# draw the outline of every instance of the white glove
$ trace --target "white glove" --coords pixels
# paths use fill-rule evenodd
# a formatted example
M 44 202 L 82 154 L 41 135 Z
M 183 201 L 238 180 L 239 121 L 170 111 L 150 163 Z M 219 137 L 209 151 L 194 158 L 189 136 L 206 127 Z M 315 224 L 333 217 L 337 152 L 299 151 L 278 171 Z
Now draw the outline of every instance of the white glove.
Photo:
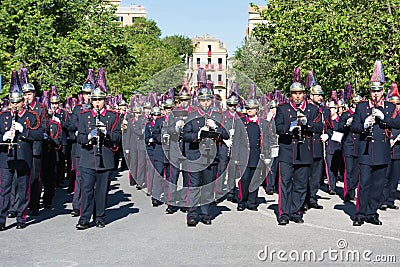
M 131 150 L 125 150 L 125 153 L 128 154 L 129 154 L 129 151 Z
M 227 147 L 230 147 L 228 148 L 232 147 L 232 140 L 228 139 L 224 140 L 226 139 L 223 140 Z
M 18 122 L 14 122 L 14 126 L 15 130 L 21 133 L 23 132 L 23 126 Z
M 168 139 L 169 141 L 170 135 L 168 134 L 163 134 L 162 136 L 164 140 Z
M 292 121 L 290 125 L 289 132 L 293 132 L 294 129 L 299 127 L 297 124 L 297 120 L 293 120 L 295 121 Z
M 207 125 L 211 128 L 213 129 L 217 128 L 215 121 L 211 119 L 208 119 L 207 121 Z
M 48 134 L 46 133 L 43 134 L 43 139 L 46 140 L 48 139 Z
M 264 161 L 265 165 L 269 165 L 271 163 L 271 159 L 264 159 Z
M 229 132 L 229 134 L 231 137 L 234 136 L 235 130 L 236 129 L 230 129 Z
M 381 110 L 377 109 L 374 110 L 374 115 L 380 119 L 381 120 L 385 119 L 384 118 L 384 114 Z
M 145 130 L 146 129 L 142 129 L 142 134 L 144 134 Z
M 102 132 L 105 136 L 107 132 L 106 127 L 101 127 L 99 128 L 101 132 L 101 134 Z
M 208 131 L 207 127 L 203 126 L 202 129 L 201 127 L 198 133 L 198 139 L 200 139 L 201 132 L 204 131 Z
M 93 129 L 88 135 L 88 140 L 90 140 L 94 138 L 94 137 L 98 135 L 97 129 Z
M 267 115 L 266 119 L 269 123 L 270 122 L 273 116 L 273 115 L 270 111 Z
M 52 119 L 58 123 L 60 123 L 60 119 L 57 117 L 55 117 Z
M 78 131 L 76 131 L 75 134 L 75 136 L 78 136 Z
M 364 129 L 366 129 L 372 126 L 373 126 L 374 122 L 374 117 L 373 119 L 372 115 L 368 116 L 365 120 L 364 125 Z
M 347 119 L 346 124 L 348 126 L 350 126 L 352 124 L 353 118 L 352 116 L 351 118 Z
M 180 130 L 184 125 L 184 121 L 182 120 L 178 120 L 175 125 L 175 128 L 176 132 L 179 132 Z
M 11 131 L 7 131 L 3 136 L 3 141 L 12 140 L 14 136 L 13 132 Z
M 306 125 L 307 123 L 307 117 L 304 116 L 303 118 L 302 116 L 300 120 L 302 125 Z
M 154 141 L 153 137 L 152 139 L 151 137 L 149 140 L 149 143 L 153 143 Z
M 329 138 L 328 134 L 322 134 L 320 137 L 320 139 L 324 142 L 326 142 Z

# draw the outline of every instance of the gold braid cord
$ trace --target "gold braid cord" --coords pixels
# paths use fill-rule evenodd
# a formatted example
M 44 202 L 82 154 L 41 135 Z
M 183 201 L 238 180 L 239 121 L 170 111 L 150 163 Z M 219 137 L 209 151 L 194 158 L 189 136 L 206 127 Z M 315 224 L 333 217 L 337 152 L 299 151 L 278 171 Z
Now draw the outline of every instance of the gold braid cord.
M 36 117 L 36 125 L 32 127 L 31 124 L 30 120 L 27 117 L 26 120 L 26 124 L 28 129 L 35 130 L 39 128 L 41 123 L 39 116 L 36 112 L 29 110 L 28 112 L 32 114 Z

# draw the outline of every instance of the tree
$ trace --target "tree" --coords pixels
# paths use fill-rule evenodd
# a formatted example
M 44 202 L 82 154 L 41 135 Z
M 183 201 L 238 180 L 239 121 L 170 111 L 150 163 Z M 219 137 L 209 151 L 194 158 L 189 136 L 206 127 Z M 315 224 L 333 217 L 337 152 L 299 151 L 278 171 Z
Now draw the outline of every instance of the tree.
M 383 63 L 387 80 L 391 82 L 395 81 L 400 70 L 399 62 L 400 58 L 399 45 L 400 37 L 399 30 L 400 0 L 350 0 L 332 1 L 328 0 L 312 1 L 305 1 L 291 0 L 285 1 L 269 0 L 268 8 L 261 13 L 261 18 L 269 22 L 256 27 L 253 35 L 260 41 L 269 45 L 268 51 L 272 58 L 267 55 L 267 60 L 274 64 L 271 72 L 267 73 L 267 77 L 274 78 L 277 88 L 289 88 L 291 81 L 291 75 L 293 68 L 300 67 L 304 76 L 307 70 L 313 69 L 317 80 L 322 86 L 326 92 L 344 87 L 347 82 L 351 82 L 358 93 L 367 91 L 375 60 L 380 59 Z
M 193 44 L 191 39 L 185 36 L 179 35 L 171 35 L 173 36 L 168 36 L 162 39 L 163 42 L 176 49 L 178 55 L 183 57 L 184 60 L 186 55 L 188 57 L 192 56 L 194 48 Z
M 274 79 L 270 76 L 267 75 L 271 70 L 273 66 L 270 60 L 272 56 L 268 54 L 269 47 L 267 43 L 263 44 L 258 40 L 254 38 L 249 38 L 242 47 L 235 51 L 235 60 L 233 66 L 236 69 L 242 72 L 250 78 L 258 87 L 262 92 L 273 91 L 274 89 Z

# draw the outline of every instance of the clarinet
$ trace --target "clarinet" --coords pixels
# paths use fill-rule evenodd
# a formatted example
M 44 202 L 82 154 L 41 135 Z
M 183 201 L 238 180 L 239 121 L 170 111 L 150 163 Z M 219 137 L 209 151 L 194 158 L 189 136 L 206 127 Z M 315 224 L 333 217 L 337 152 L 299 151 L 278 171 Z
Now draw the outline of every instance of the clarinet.
M 96 149 L 96 155 L 102 156 L 102 143 L 101 132 L 100 127 L 103 125 L 100 125 L 100 113 L 99 106 L 97 106 L 96 109 L 96 123 L 97 133 L 96 140 L 97 138 Z
M 300 110 L 297 110 L 297 119 L 299 128 L 298 129 L 298 143 L 304 144 L 302 143 L 304 143 L 304 139 L 303 135 L 302 126 L 300 118 L 304 117 L 304 113 L 303 115 Z
M 373 106 L 371 110 L 371 114 L 373 118 L 374 122 L 375 120 L 375 114 L 374 116 L 376 106 L 377 104 L 377 97 L 374 97 L 373 102 Z M 373 138 L 373 125 L 371 125 L 368 129 L 367 140 L 372 140 Z
M 13 139 L 9 145 L 9 156 L 12 157 L 13 155 L 14 159 L 17 159 L 17 147 L 19 131 L 15 130 L 14 131 L 14 135 Z M 18 119 L 18 111 L 16 107 L 14 109 L 14 116 L 12 122 L 12 124 L 16 123 Z

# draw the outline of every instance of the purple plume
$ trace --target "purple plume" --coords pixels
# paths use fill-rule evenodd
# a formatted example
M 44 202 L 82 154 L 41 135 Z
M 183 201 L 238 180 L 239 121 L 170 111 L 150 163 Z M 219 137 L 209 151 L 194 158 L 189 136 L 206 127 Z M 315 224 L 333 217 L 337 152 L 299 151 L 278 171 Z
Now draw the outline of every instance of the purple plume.
M 23 86 L 27 83 L 29 83 L 28 72 L 27 68 L 23 67 L 25 68 L 21 68 L 20 71 L 20 80 L 21 86 Z
M 20 80 L 18 74 L 19 73 L 15 70 L 13 70 L 11 74 L 10 87 L 10 93 L 21 92 L 22 92 L 22 90 Z
M 309 70 L 311 71 L 308 71 L 306 78 L 305 85 L 306 88 L 311 88 L 313 86 L 317 85 L 317 83 L 314 76 L 313 70 Z
M 375 63 L 374 67 L 373 74 L 370 81 L 373 82 L 377 82 L 386 83 L 385 75 L 384 74 L 382 62 L 380 60 L 376 60 Z
M 254 83 L 250 83 L 248 90 L 248 99 L 255 98 L 256 98 L 256 87 Z
M 99 68 L 98 71 L 98 73 L 95 82 L 95 87 L 100 87 L 100 88 L 103 92 L 107 93 L 106 81 L 106 77 L 105 72 L 103 68 Z
M 346 88 L 346 99 L 349 101 L 351 101 L 353 97 L 353 92 L 351 83 L 347 83 Z
M 95 85 L 94 70 L 90 68 L 88 70 L 87 76 L 85 82 L 86 83 L 91 83 L 91 84 Z
M 294 68 L 293 73 L 293 83 L 296 82 L 297 82 L 301 83 L 300 68 Z

